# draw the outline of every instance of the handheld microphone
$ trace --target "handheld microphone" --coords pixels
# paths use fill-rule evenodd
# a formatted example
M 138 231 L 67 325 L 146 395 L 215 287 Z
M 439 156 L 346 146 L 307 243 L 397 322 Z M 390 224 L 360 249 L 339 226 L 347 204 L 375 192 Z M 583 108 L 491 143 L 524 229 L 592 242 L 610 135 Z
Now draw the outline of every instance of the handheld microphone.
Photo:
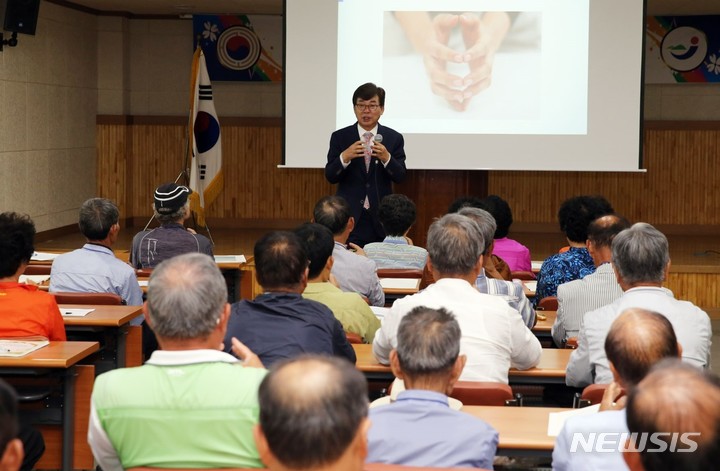
M 383 139 L 383 138 L 382 134 L 377 133 L 373 138 L 373 141 L 377 143 L 382 143 Z M 376 165 L 378 161 L 376 157 L 374 160 Z

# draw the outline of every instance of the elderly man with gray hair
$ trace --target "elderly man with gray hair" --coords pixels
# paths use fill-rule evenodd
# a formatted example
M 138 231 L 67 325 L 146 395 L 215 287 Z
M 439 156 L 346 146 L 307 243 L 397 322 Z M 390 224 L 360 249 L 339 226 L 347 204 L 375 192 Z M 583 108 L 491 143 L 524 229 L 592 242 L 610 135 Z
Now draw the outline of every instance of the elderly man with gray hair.
M 397 348 L 390 352 L 390 361 L 393 372 L 397 378 L 404 380 L 405 390 L 401 392 L 393 404 L 373 408 L 370 412 L 371 426 L 368 437 L 368 462 L 374 462 L 413 466 L 440 467 L 444 468 L 467 467 L 492 469 L 498 441 L 498 433 L 485 422 L 462 412 L 451 409 L 448 398 L 465 365 L 466 355 L 459 355 L 461 334 L 460 327 L 452 314 L 444 309 L 430 309 L 419 305 L 402 318 L 398 331 Z
M 584 314 L 578 337 L 578 349 L 572 352 L 566 373 L 566 382 L 568 386 L 582 387 L 594 383 L 610 383 L 613 377 L 609 367 L 604 345 L 610 327 L 620 313 L 629 308 L 641 308 L 659 313 L 671 322 L 682 349 L 682 360 L 698 367 L 708 367 L 712 332 L 710 319 L 705 312 L 690 302 L 676 300 L 671 291 L 662 287 L 670 268 L 669 248 L 667 238 L 650 224 L 637 223 L 618 234 L 612 242 L 612 263 L 618 282 L 624 293 L 618 300 L 606 306 Z
M 507 280 L 488 277 L 485 270 L 495 271 L 495 267 L 491 257 L 494 246 L 494 236 L 497 226 L 495 219 L 490 213 L 482 209 L 471 207 L 464 207 L 458 211 L 458 214 L 469 217 L 477 223 L 485 242 L 485 248 L 483 252 L 484 266 L 475 283 L 477 288 L 480 292 L 501 297 L 506 300 L 511 307 L 520 313 L 525 324 L 530 328 L 534 327 L 536 320 L 536 314 L 521 285 Z
M 52 263 L 49 292 L 78 292 L 111 293 L 119 295 L 127 305 L 142 305 L 142 292 L 133 269 L 115 256 L 112 248 L 117 241 L 120 229 L 119 210 L 112 201 L 102 198 L 91 198 L 84 202 L 79 211 L 79 229 L 88 242 L 81 248 L 59 256 Z M 138 318 L 137 324 L 141 323 L 142 318 Z
M 162 350 L 156 350 L 144 366 L 114 370 L 96 377 L 92 396 L 88 441 L 97 462 L 104 471 L 117 471 L 137 467 L 178 468 L 190 466 L 194 468 L 249 468 L 262 466 L 253 439 L 253 426 L 258 423 L 258 388 L 266 373 L 256 355 L 233 338 L 233 350 L 243 362 L 229 354 L 220 351 L 230 313 L 225 282 L 213 259 L 203 254 L 184 254 L 161 263 L 153 272 L 148 285 L 148 299 L 143 308 L 146 320 L 156 335 Z
M 171 183 L 166 183 L 158 187 L 154 193 L 154 217 L 160 222 L 160 227 L 154 229 L 141 231 L 134 236 L 130 258 L 131 265 L 136 268 L 153 268 L 163 261 L 179 254 L 198 252 L 213 256 L 212 242 L 203 235 L 196 234 L 194 230 L 184 227 L 185 221 L 190 218 L 191 214 L 188 198 L 192 192 L 188 187 Z
M 433 309 L 444 308 L 455 315 L 462 332 L 460 352 L 467 356 L 467 362 L 460 379 L 472 381 L 493 381 L 507 384 L 509 368 L 527 369 L 538 365 L 542 351 L 539 341 L 523 322 L 522 318 L 502 298 L 478 292 L 474 285 L 482 270 L 485 242 L 477 223 L 463 215 L 449 214 L 433 222 L 429 229 L 427 247 L 429 255 L 428 267 L 437 281 L 421 292 L 396 301 L 384 319 L 373 341 L 373 352 L 380 363 L 389 364 L 391 350 L 397 347 L 397 337 L 398 327 L 403 317 L 416 306 L 425 306 Z

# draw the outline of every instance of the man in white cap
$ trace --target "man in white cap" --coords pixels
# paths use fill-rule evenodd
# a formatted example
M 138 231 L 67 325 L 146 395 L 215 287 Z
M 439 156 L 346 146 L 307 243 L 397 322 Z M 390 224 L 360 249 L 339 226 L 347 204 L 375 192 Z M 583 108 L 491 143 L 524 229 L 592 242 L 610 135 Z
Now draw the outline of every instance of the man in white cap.
M 188 199 L 191 192 L 187 187 L 168 182 L 158 187 L 154 193 L 154 213 L 161 226 L 155 229 L 142 231 L 134 236 L 130 261 L 134 268 L 153 268 L 164 260 L 180 254 L 195 252 L 202 253 L 213 256 L 212 244 L 206 236 L 196 234 L 192 229 L 184 228 L 184 223 L 191 215 Z

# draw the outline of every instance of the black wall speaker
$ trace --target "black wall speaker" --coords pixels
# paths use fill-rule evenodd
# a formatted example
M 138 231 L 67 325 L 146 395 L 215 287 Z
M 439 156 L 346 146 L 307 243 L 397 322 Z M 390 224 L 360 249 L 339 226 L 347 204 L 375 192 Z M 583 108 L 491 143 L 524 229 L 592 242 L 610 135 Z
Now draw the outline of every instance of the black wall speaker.
M 0 13 L 4 12 L 3 28 L 8 31 L 12 31 L 30 35 L 35 35 L 36 28 L 39 9 L 40 0 L 0 0 Z

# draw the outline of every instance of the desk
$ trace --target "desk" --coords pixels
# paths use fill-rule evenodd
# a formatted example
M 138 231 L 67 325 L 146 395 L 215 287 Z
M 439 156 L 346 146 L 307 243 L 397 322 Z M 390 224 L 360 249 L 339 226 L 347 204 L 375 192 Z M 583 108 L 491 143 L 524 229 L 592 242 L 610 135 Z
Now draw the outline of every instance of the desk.
M 63 398 L 60 421 L 62 425 L 62 463 L 52 461 L 50 449 L 58 440 L 48 440 L 47 449 L 37 468 L 56 468 L 61 464 L 62 470 L 71 470 L 74 466 L 81 469 L 90 469 L 92 465 L 92 457 L 85 439 L 82 434 L 87 434 L 87 425 L 89 418 L 89 404 L 94 378 L 94 366 L 77 366 L 76 364 L 99 349 L 98 342 L 58 342 L 52 341 L 49 345 L 21 357 L 16 358 L 0 357 L 0 376 L 5 377 L 42 377 L 55 376 L 59 378 L 62 384 Z M 84 461 L 78 452 L 81 448 L 85 455 Z M 73 444 L 78 441 L 77 449 Z M 78 429 L 74 426 L 77 421 Z
M 560 412 L 569 410 L 561 408 L 525 407 L 476 406 L 464 406 L 461 410 L 485 421 L 498 431 L 499 437 L 498 454 L 505 455 L 517 455 L 551 456 L 556 437 L 547 436 L 548 421 L 550 412 Z
M 557 316 L 557 311 L 536 311 L 536 316 L 542 315 L 547 318 L 544 320 L 537 319 L 535 326 L 531 329 L 532 331 L 544 347 L 553 347 L 554 343 L 552 339 L 552 335 L 551 330 Z
M 142 314 L 142 306 L 106 305 L 60 305 L 60 312 L 67 308 L 88 309 L 95 309 L 84 317 L 63 317 L 66 331 L 70 333 L 99 332 L 105 334 L 113 339 L 115 347 L 111 352 L 113 358 L 109 361 L 110 367 L 104 367 L 99 364 L 98 373 L 122 367 L 137 366 L 142 365 L 142 332 L 140 326 L 130 326 L 129 321 Z
M 564 384 L 566 367 L 572 350 L 568 349 L 543 349 L 541 358 L 537 367 L 522 371 L 512 368 L 509 372 L 509 385 L 518 384 Z M 372 352 L 372 344 L 352 344 L 357 357 L 356 366 L 370 380 L 392 380 L 393 376 L 390 367 L 379 363 L 375 358 Z

